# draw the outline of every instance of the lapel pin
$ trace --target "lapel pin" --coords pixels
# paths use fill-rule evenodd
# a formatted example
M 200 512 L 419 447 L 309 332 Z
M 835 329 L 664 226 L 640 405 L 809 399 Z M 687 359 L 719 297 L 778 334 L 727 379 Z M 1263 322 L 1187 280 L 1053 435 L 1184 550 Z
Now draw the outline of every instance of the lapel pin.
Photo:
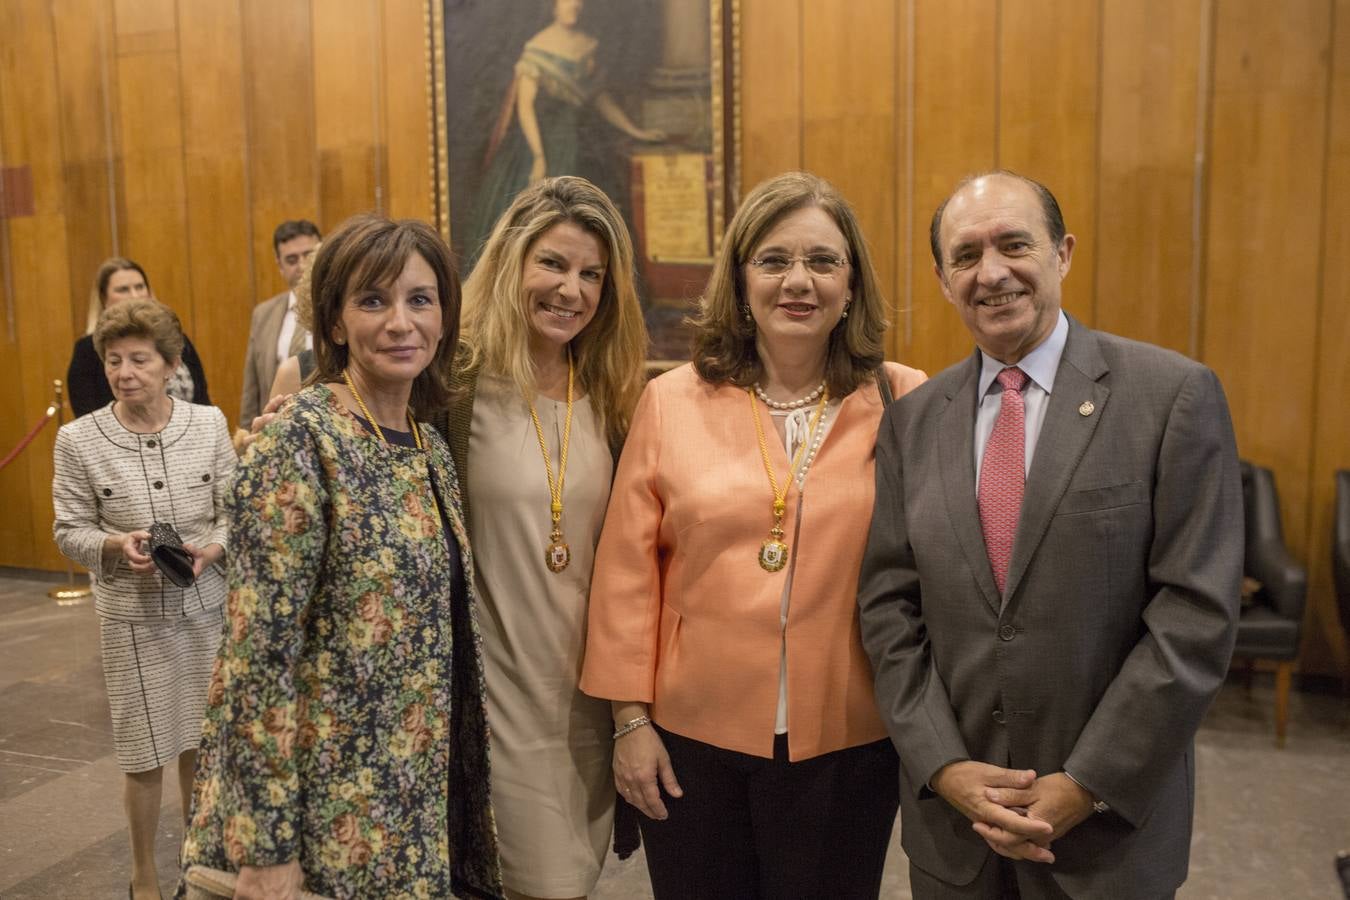
M 1079 415 L 1086 417 L 1091 415 L 1095 410 L 1095 405 L 1090 401 L 1084 401 L 1078 408 Z

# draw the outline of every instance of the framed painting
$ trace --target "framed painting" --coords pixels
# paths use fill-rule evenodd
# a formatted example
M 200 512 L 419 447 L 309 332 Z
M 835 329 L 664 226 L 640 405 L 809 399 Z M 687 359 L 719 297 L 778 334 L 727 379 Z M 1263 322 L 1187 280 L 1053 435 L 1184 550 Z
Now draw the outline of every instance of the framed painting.
M 606 191 L 623 215 L 635 242 L 639 293 L 652 340 L 648 358 L 656 364 L 687 360 L 690 342 L 684 322 L 702 292 L 738 188 L 737 40 L 738 0 L 429 0 L 428 19 L 435 170 L 435 206 L 439 227 L 468 273 L 495 221 L 519 190 L 541 177 L 568 174 L 584 176 Z

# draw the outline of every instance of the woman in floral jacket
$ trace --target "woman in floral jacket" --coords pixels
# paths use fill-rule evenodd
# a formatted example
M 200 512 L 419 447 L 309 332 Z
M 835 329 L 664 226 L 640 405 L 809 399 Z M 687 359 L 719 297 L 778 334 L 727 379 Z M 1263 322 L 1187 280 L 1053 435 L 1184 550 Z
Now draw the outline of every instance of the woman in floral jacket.
M 448 250 L 432 230 L 421 223 L 364 216 L 349 220 L 320 250 L 313 269 L 316 373 L 257 440 L 243 463 L 234 492 L 226 633 L 213 678 L 183 862 L 240 871 L 236 897 L 296 897 L 301 886 L 331 897 L 500 897 L 501 891 L 495 829 L 488 793 L 487 733 L 469 551 L 453 465 L 442 437 L 412 416 L 444 405 L 446 358 L 456 344 L 460 293 Z

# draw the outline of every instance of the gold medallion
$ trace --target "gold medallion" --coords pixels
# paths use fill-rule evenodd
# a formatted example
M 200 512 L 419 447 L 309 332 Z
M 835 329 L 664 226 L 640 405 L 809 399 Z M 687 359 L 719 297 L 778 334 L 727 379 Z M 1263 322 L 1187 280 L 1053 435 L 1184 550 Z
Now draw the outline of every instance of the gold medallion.
M 560 573 L 567 568 L 570 562 L 570 550 L 568 545 L 561 541 L 561 534 L 556 532 L 551 536 L 552 540 L 546 548 L 545 562 L 551 572 Z
M 758 556 L 758 561 L 761 568 L 770 573 L 778 572 L 786 566 L 789 558 L 789 547 L 783 540 L 787 490 L 801 462 L 804 450 L 819 426 L 822 414 L 829 401 L 829 389 L 824 390 L 808 428 L 807 436 L 798 447 L 790 464 L 787 482 L 780 488 L 769 457 L 763 429 L 758 414 L 754 388 L 747 388 L 761 456 L 773 495 L 772 507 L 774 522 L 767 539 L 762 543 Z
M 770 537 L 762 543 L 758 557 L 760 566 L 766 571 L 771 573 L 779 571 L 785 567 L 788 557 L 788 545 L 776 538 Z
M 574 367 L 569 348 L 568 353 L 568 377 L 566 401 L 566 419 L 561 442 L 558 473 L 555 480 L 548 448 L 543 429 L 531 398 L 527 394 L 526 400 L 544 463 L 551 503 L 550 508 L 552 529 L 549 536 L 549 542 L 545 549 L 545 562 L 550 572 L 559 573 L 566 569 L 570 562 L 570 549 L 563 540 L 562 525 L 563 506 L 562 502 L 573 413 Z

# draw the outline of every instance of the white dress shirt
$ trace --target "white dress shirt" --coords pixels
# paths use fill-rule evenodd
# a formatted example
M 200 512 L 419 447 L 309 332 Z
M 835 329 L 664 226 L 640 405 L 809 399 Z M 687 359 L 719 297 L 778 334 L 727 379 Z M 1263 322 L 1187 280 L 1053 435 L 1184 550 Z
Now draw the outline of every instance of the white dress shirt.
M 291 356 L 290 347 L 294 332 L 297 326 L 296 316 L 297 298 L 293 290 L 288 293 L 287 307 L 278 336 L 276 349 L 278 365 Z M 312 349 L 312 339 L 310 335 L 306 334 L 304 339 L 305 349 Z
M 1024 464 L 1029 474 L 1040 430 L 1044 420 L 1055 378 L 1067 339 L 1068 322 L 1062 310 L 1052 334 L 1015 365 L 1029 377 L 1023 391 L 1025 413 L 1024 420 L 1026 436 Z M 980 398 L 975 425 L 974 448 L 975 482 L 978 486 L 984 450 L 994 428 L 1002 404 L 1002 389 L 995 378 L 1007 365 L 981 351 L 982 365 L 976 394 Z

